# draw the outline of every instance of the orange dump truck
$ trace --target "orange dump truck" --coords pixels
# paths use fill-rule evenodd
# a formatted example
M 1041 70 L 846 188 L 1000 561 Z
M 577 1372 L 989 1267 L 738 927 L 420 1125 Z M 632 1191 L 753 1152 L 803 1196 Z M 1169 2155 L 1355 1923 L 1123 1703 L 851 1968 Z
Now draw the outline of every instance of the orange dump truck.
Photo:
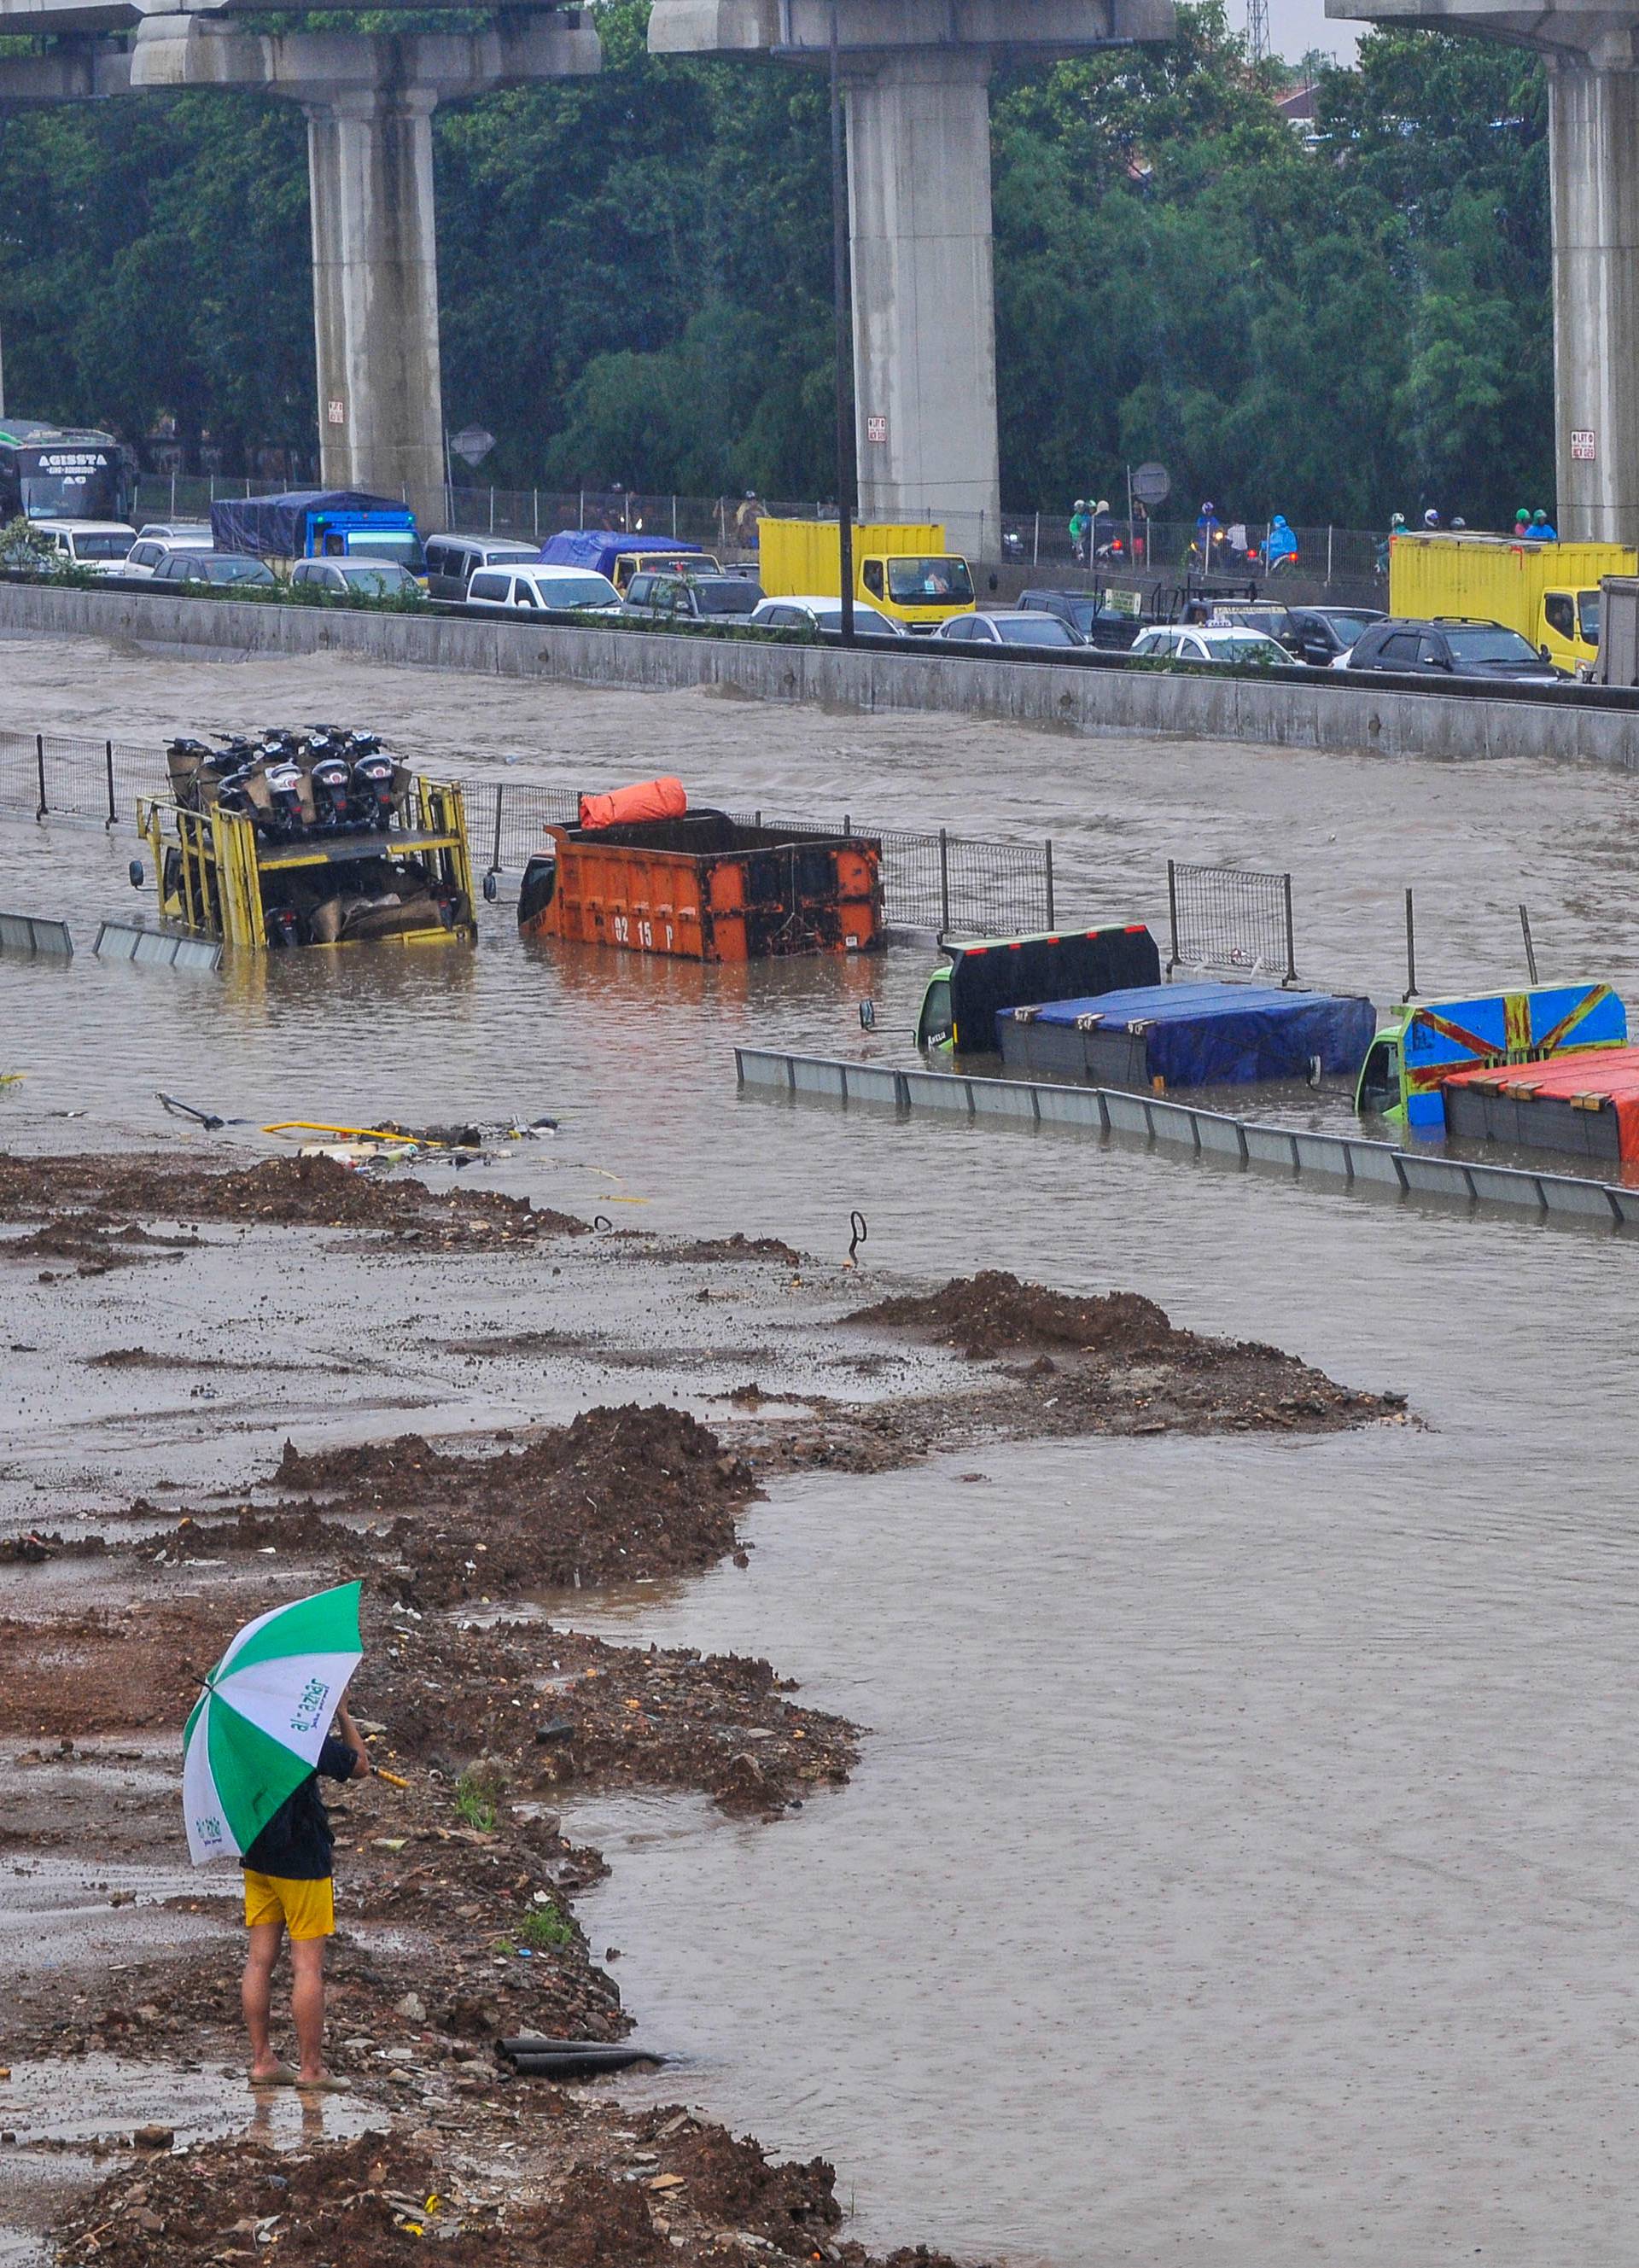
M 552 848 L 529 862 L 521 882 L 518 925 L 527 937 L 565 939 L 697 961 L 729 963 L 801 954 L 874 951 L 884 944 L 880 843 L 864 837 L 742 822 L 708 807 L 596 826 L 583 823 L 622 805 L 618 798 L 583 799 L 580 826 L 548 826 Z

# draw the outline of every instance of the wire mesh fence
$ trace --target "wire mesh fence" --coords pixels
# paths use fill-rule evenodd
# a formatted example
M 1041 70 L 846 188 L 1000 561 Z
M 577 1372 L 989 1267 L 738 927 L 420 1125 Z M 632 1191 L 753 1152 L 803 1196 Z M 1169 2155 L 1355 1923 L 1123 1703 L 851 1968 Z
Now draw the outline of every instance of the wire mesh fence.
M 1290 874 L 1200 865 L 1168 860 L 1168 884 L 1171 942 L 1168 974 L 1180 966 L 1223 971 L 1242 976 L 1275 976 L 1283 983 L 1296 980 Z
M 881 843 L 885 921 L 890 927 L 979 937 L 1018 934 L 1051 929 L 1054 919 L 1052 846 L 872 827 L 845 814 L 840 823 L 778 819 L 760 814 L 731 814 L 798 839 L 856 835 Z M 53 734 L 0 732 L 0 810 L 41 819 L 62 817 L 94 821 L 110 828 L 132 816 L 137 796 L 165 792 L 168 772 L 162 749 L 134 744 Z M 498 874 L 518 872 L 545 846 L 548 826 L 577 822 L 581 795 L 579 787 L 480 777 L 462 781 L 473 857 L 480 868 Z
M 1321 525 L 1293 525 L 1273 567 L 1268 559 L 1269 521 L 1219 518 L 1210 536 L 1201 534 L 1197 519 L 1147 519 L 1139 509 L 1101 516 L 1093 555 L 1070 537 L 1068 506 L 1022 513 L 947 515 L 951 541 L 978 558 L 1021 568 L 1173 580 L 1192 571 L 1257 579 L 1275 596 L 1279 586 L 1352 590 L 1387 580 L 1387 534 Z M 810 498 L 767 499 L 744 496 L 705 497 L 622 489 L 557 490 L 451 482 L 442 491 L 442 527 L 540 542 L 562 531 L 588 529 L 704 545 L 720 559 L 742 562 L 757 554 L 761 518 L 836 519 L 835 504 Z M 208 520 L 212 502 L 277 492 L 289 483 L 210 475 L 156 475 L 138 478 L 133 511 L 138 521 Z

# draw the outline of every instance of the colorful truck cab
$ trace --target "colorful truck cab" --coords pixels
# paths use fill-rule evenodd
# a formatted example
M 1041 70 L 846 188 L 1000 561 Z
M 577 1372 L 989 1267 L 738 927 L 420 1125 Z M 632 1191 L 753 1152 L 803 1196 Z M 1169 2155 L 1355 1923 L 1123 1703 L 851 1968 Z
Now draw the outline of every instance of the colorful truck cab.
M 1356 1108 L 1362 1116 L 1377 1116 L 1409 1128 L 1443 1130 L 1446 1122 L 1442 1083 L 1458 1071 L 1547 1061 L 1564 1055 L 1625 1046 L 1628 1029 L 1624 1004 L 1606 983 L 1579 983 L 1536 987 L 1453 1000 L 1404 1003 L 1374 1037 L 1356 1084 Z

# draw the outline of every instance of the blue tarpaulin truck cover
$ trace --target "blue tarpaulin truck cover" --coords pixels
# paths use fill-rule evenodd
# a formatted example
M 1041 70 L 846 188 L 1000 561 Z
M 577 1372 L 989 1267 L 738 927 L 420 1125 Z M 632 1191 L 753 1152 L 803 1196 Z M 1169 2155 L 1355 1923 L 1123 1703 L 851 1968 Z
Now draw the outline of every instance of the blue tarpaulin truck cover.
M 211 540 L 218 551 L 242 552 L 267 557 L 298 558 L 306 555 L 307 530 L 313 517 L 327 513 L 391 512 L 405 522 L 410 517 L 402 501 L 356 491 L 292 491 L 262 497 L 218 500 L 210 507 Z
M 1251 987 L 1236 983 L 1199 983 L 1118 991 L 1002 1012 L 997 1017 L 998 1044 L 1008 1065 L 1037 1075 L 1072 1077 L 1117 1085 L 1185 1086 L 1302 1079 L 1318 1057 L 1324 1073 L 1354 1076 L 1375 1035 L 1375 1011 L 1367 998 Z
M 543 563 L 576 566 L 602 573 L 613 579 L 615 565 L 619 559 L 650 553 L 662 560 L 691 556 L 705 556 L 702 545 L 653 536 L 596 530 L 566 531 L 552 536 L 542 548 L 539 556 Z

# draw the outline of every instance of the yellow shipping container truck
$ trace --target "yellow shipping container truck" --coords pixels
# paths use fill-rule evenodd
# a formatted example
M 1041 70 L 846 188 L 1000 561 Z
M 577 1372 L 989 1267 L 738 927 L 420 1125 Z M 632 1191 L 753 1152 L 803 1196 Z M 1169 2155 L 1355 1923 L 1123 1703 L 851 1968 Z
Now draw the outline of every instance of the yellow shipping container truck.
M 1397 534 L 1391 547 L 1389 600 L 1392 615 L 1403 618 L 1461 617 L 1495 622 L 1521 632 L 1555 666 L 1572 670 L 1598 659 L 1602 577 L 1635 574 L 1639 560 L 1633 549 L 1611 543 L 1529 542 L 1502 535 L 1441 532 Z
M 934 524 L 876 524 L 854 528 L 855 598 L 918 633 L 929 633 L 946 620 L 973 609 L 976 597 L 968 561 L 948 551 L 944 526 Z M 761 587 L 769 597 L 841 597 L 840 533 L 838 522 L 791 520 L 763 517 L 759 528 Z

